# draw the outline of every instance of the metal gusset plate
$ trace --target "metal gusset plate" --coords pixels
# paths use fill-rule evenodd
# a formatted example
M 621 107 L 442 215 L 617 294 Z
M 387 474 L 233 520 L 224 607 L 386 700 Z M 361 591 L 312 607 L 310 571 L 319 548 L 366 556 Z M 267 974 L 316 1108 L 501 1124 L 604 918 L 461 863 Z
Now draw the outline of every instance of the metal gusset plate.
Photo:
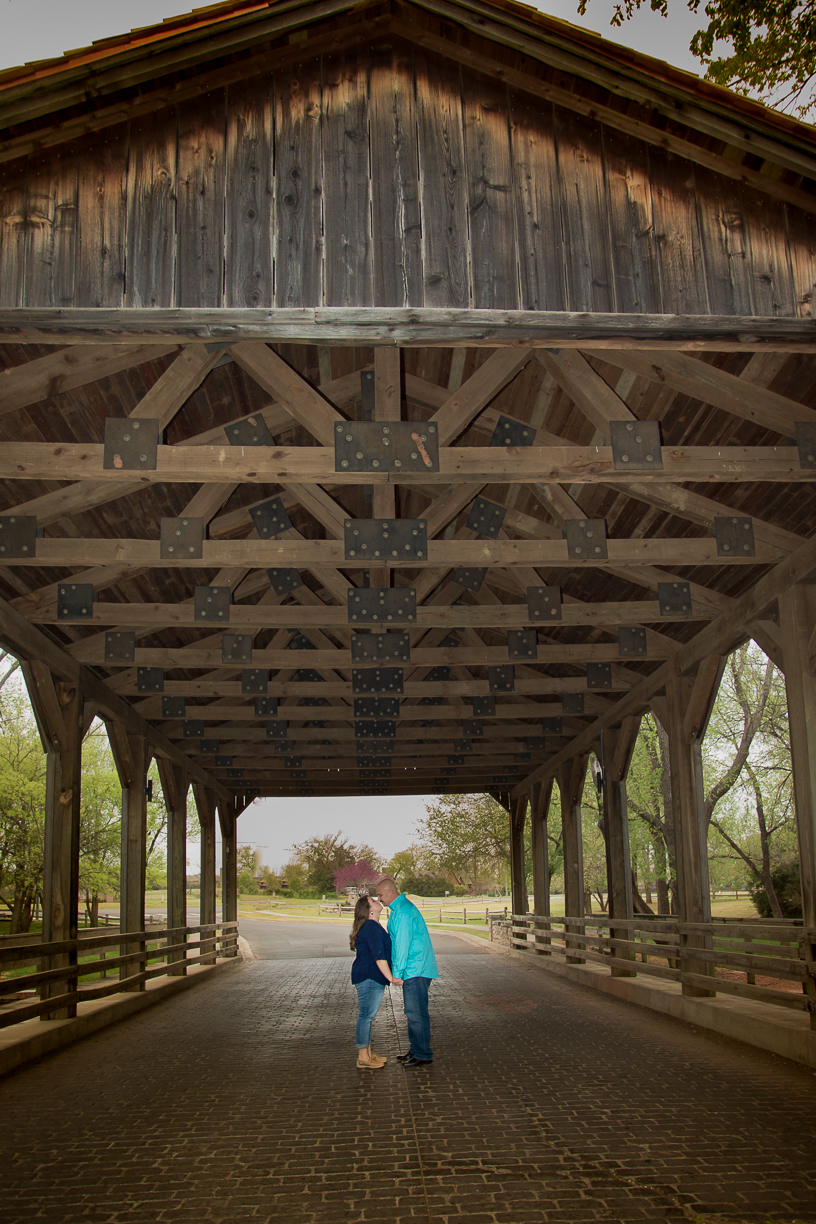
M 489 696 L 479 696 L 471 698 L 472 711 L 475 718 L 495 717 L 496 711 L 496 704 L 495 697 Z
M 611 663 L 595 662 L 591 662 L 586 665 L 587 690 L 608 690 L 612 688 Z
M 444 766 L 440 768 L 440 773 L 442 777 L 450 777 L 455 776 L 456 772 L 456 768 L 452 766 Z
M 208 755 L 215 755 L 219 754 L 221 745 L 219 740 L 204 739 L 199 742 L 199 749 L 201 753 Z
M 312 650 L 316 649 L 313 643 L 303 634 L 298 631 L 294 630 L 295 636 L 292 637 L 287 645 L 286 649 L 293 650 Z
M 564 533 L 567 543 L 569 557 L 577 561 L 593 559 L 606 559 L 608 555 L 605 519 L 571 519 L 564 522 Z
M 389 756 L 394 752 L 395 742 L 394 738 L 378 739 L 374 738 L 365 745 L 365 752 L 369 754 L 376 754 Z
M 131 631 L 107 631 L 105 635 L 105 663 L 134 663 L 137 640 L 135 632 Z
M 518 752 L 513 754 L 513 759 L 515 763 L 530 763 L 532 758 L 530 752 Z
M 263 696 L 261 697 L 256 697 L 254 703 L 254 715 L 256 719 L 275 717 L 278 712 L 278 698 L 274 697 Z
M 563 733 L 561 716 L 552 716 L 550 717 L 545 717 L 541 719 L 541 730 L 543 736 L 552 735 L 559 736 Z
M 442 706 L 445 702 L 445 698 L 441 696 L 433 696 L 431 697 L 424 697 L 420 699 L 420 704 L 427 706 Z
M 292 768 L 290 771 L 290 779 L 299 781 L 307 778 L 307 774 L 305 769 L 296 769 Z
M 182 696 L 162 696 L 162 718 L 167 719 L 184 719 L 186 716 L 186 698 Z
M 223 428 L 230 444 L 236 446 L 250 447 L 257 446 L 270 446 L 274 445 L 273 437 L 263 417 L 259 415 L 254 415 L 241 420 L 233 422 Z
M 455 739 L 452 741 L 453 751 L 458 754 L 465 753 L 469 753 L 473 751 L 473 747 L 472 740 L 465 738 L 460 739 Z
M 325 729 L 327 725 L 326 721 L 320 720 L 312 720 L 305 724 L 306 727 L 318 729 Z
M 288 735 L 288 721 L 284 720 L 268 720 L 265 727 L 265 731 L 267 738 L 272 739 L 285 740 Z
M 542 736 L 528 736 L 525 740 L 527 748 L 532 752 L 540 752 L 545 750 L 546 746 L 546 739 Z
M 752 521 L 751 517 L 727 516 L 729 517 L 714 517 L 714 530 L 718 556 L 728 557 L 741 556 L 755 556 L 756 552 Z
M 275 497 L 267 501 L 251 507 L 249 512 L 260 538 L 268 539 L 288 530 L 292 527 L 291 521 L 284 507 L 280 497 Z
M 356 664 L 364 663 L 369 665 L 387 662 L 410 663 L 410 636 L 406 633 L 363 633 L 353 633 L 351 640 L 352 662 Z
M 267 574 L 273 591 L 280 597 L 290 593 L 304 585 L 300 570 L 293 568 L 267 568 Z
M 361 780 L 367 780 L 386 779 L 391 777 L 391 769 L 358 769 L 358 775 Z
M 482 737 L 484 733 L 484 725 L 481 719 L 462 719 L 462 732 L 464 737 L 470 739 Z
M 231 590 L 229 586 L 196 586 L 194 592 L 194 613 L 195 621 L 209 623 L 215 622 L 220 623 L 228 622 L 230 618 Z
M 487 672 L 489 688 L 491 693 L 502 693 L 514 691 L 514 669 L 512 665 L 500 665 L 487 667 Z
M 515 785 L 516 779 L 509 775 L 497 775 L 492 777 L 491 782 L 494 785 L 502 787 L 509 787 Z
M 0 520 L 0 559 L 11 558 L 34 558 L 36 553 L 37 521 L 36 516 L 10 515 L 1 515 Z
M 243 778 L 245 776 L 245 772 L 243 768 L 231 768 L 226 771 L 226 778 L 235 780 Z
M 140 693 L 163 693 L 165 680 L 165 672 L 163 668 L 157 667 L 137 667 L 137 691 Z
M 67 582 L 58 584 L 57 591 L 57 612 L 59 621 L 74 621 L 91 620 L 93 616 L 94 590 L 92 584 L 76 584 Z
M 360 784 L 360 793 L 364 795 L 371 795 L 384 796 L 386 793 L 386 788 L 384 784 L 370 783 Z
M 426 473 L 439 470 L 438 430 L 436 424 L 407 422 L 351 421 L 335 425 L 335 471 L 340 472 L 377 472 Z
M 684 582 L 657 583 L 657 596 L 661 615 L 664 616 L 691 613 L 692 609 L 692 603 L 689 583 Z
M 610 421 L 610 440 L 615 470 L 633 470 L 654 471 L 663 469 L 659 421 Z
M 156 470 L 159 428 L 157 419 L 115 418 L 108 418 L 105 423 L 103 470 Z
M 373 370 L 361 370 L 361 419 L 364 421 L 370 421 L 374 419 L 375 405 L 375 374 Z
M 359 624 L 403 622 L 412 622 L 416 620 L 416 592 L 414 588 L 387 589 L 375 588 L 349 588 L 347 593 L 348 607 L 348 621 L 352 624 Z
M 367 668 L 352 668 L 352 694 L 403 694 L 403 667 L 367 667 Z
M 265 694 L 268 689 L 268 685 L 269 673 L 267 669 L 248 668 L 250 669 L 242 669 L 241 676 L 241 689 L 242 695 L 250 695 Z
M 801 468 L 806 469 L 816 468 L 816 424 L 808 422 L 796 422 L 795 426 L 797 447 L 799 452 L 799 459 Z
M 465 526 L 481 535 L 496 539 L 502 526 L 506 513 L 506 507 L 492 503 L 483 498 L 479 497 L 474 500 Z
M 280 754 L 292 753 L 295 749 L 296 745 L 294 739 L 280 739 L 274 741 L 274 749 L 275 753 Z
M 183 734 L 184 738 L 190 738 L 203 739 L 205 735 L 205 724 L 203 720 L 191 719 L 185 719 L 183 723 Z
M 645 628 L 637 626 L 620 626 L 617 634 L 619 653 L 621 657 L 645 657 L 647 653 L 647 640 Z
M 398 696 L 360 696 L 353 699 L 354 718 L 395 719 L 399 717 L 400 701 Z
M 358 768 L 383 768 L 390 765 L 390 758 L 386 756 L 381 756 L 358 754 L 356 759 Z
M 454 570 L 452 576 L 452 581 L 460 586 L 473 592 L 479 591 L 484 581 L 487 571 L 487 567 L 461 567 Z
M 316 669 L 302 668 L 297 670 L 296 675 L 297 682 L 302 683 L 319 683 L 323 682 L 323 678 Z
M 179 518 L 163 517 L 160 522 L 160 559 L 186 560 L 203 557 L 204 527 L 204 518 L 193 518 L 184 516 Z
M 490 442 L 490 446 L 507 447 L 512 446 L 517 447 L 533 445 L 537 431 L 531 426 L 517 420 L 500 415 Z
M 431 669 L 425 678 L 426 681 L 435 683 L 448 681 L 450 677 L 451 669 L 449 665 L 438 665 Z
M 299 700 L 299 705 L 303 707 L 316 707 L 329 705 L 327 698 L 317 697 L 306 697 Z
M 520 659 L 524 660 L 537 658 L 537 635 L 535 629 L 507 630 L 507 636 L 508 658 L 513 659 Z
M 287 756 L 284 763 L 286 767 L 292 770 L 297 770 L 302 769 L 303 764 L 303 760 L 301 756 Z
M 465 756 L 460 754 L 448 754 L 446 759 L 449 766 L 459 766 L 465 764 Z
M 377 562 L 388 560 L 424 560 L 427 556 L 427 524 L 425 519 L 345 519 L 344 524 L 345 560 Z
M 453 649 L 459 647 L 461 644 L 459 640 L 455 635 L 455 633 L 450 633 L 439 644 L 440 648 L 447 649 Z
M 355 737 L 363 739 L 382 739 L 394 741 L 396 734 L 396 722 L 392 720 L 372 720 L 368 721 L 356 721 L 354 727 Z M 372 751 L 375 750 L 372 744 Z
M 222 637 L 222 663 L 248 663 L 252 661 L 253 639 L 252 634 L 233 634 L 225 633 Z
M 527 586 L 526 598 L 529 620 L 537 622 L 560 622 L 562 618 L 562 602 L 560 586 Z
M 569 693 L 561 696 L 562 708 L 563 715 L 583 715 L 584 711 L 584 696 L 580 693 Z
M 214 767 L 219 768 L 232 768 L 234 757 L 222 755 L 216 757 L 213 763 Z

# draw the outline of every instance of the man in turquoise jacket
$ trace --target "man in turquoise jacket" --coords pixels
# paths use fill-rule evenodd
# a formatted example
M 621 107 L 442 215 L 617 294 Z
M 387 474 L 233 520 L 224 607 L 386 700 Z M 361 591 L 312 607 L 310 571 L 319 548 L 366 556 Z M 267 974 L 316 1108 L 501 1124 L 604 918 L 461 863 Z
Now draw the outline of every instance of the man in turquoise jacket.
M 431 981 L 439 977 L 436 960 L 424 917 L 406 895 L 400 893 L 392 878 L 386 876 L 377 884 L 377 896 L 382 904 L 389 907 L 388 932 L 392 941 L 392 970 L 394 977 L 403 979 L 403 998 L 409 1038 L 409 1053 L 397 1057 L 404 1067 L 428 1066 L 433 1060 L 433 1053 L 430 1047 L 430 1026 L 428 998 Z

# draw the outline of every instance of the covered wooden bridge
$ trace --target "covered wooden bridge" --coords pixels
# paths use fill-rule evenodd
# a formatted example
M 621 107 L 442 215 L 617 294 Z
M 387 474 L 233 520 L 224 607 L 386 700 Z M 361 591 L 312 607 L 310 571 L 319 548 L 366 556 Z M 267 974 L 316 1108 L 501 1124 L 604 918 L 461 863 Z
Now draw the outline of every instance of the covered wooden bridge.
M 603 733 L 611 918 L 632 920 L 624 778 L 641 714 L 652 708 L 670 732 L 681 920 L 709 921 L 700 803 L 700 744 L 726 653 L 750 636 L 784 669 L 789 694 L 806 929 L 816 941 L 816 692 L 812 676 L 816 559 L 816 142 L 812 128 L 506 0 L 316 0 L 288 3 L 236 0 L 0 76 L 0 638 L 20 656 L 50 760 L 44 939 L 74 940 L 82 735 L 96 715 L 106 720 L 124 789 L 122 925 L 144 930 L 145 770 L 157 758 L 170 813 L 170 929 L 185 926 L 183 815 L 191 785 L 203 826 L 202 923 L 215 923 L 215 813 L 225 842 L 223 919 L 236 918 L 236 817 L 253 796 L 490 792 L 509 808 L 516 836 L 515 912 L 525 910 L 519 829 L 532 805 L 537 913 L 548 913 L 545 822 L 553 783 L 562 793 L 568 915 L 582 918 L 579 804 L 587 761 Z M 694 994 L 711 963 L 691 960 L 683 990 Z M 805 971 L 802 1003 L 816 1025 L 816 979 Z M 704 951 L 707 934 L 682 936 Z

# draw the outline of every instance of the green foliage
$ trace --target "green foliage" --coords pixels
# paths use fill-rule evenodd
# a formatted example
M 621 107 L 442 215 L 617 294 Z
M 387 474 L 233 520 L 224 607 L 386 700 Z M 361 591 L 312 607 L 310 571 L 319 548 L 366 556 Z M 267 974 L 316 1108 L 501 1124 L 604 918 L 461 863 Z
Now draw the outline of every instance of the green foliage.
M 238 894 L 251 895 L 257 894 L 261 891 L 258 886 L 257 882 L 253 873 L 245 870 L 238 875 Z
M 41 892 L 43 867 L 46 760 L 28 701 L 22 686 L 11 684 L 0 692 L 0 886 L 10 901 L 12 913 L 11 934 L 29 930 L 35 900 Z
M 797 861 L 786 865 L 781 865 L 771 872 L 771 877 L 774 891 L 784 918 L 803 918 L 800 869 Z M 761 882 L 756 882 L 751 888 L 751 899 L 759 915 L 764 918 L 770 918 L 775 916 L 767 891 Z
M 425 816 L 418 824 L 420 843 L 443 873 L 474 883 L 505 877 L 509 869 L 510 855 L 509 820 L 507 812 L 492 796 L 485 794 L 443 796 L 427 807 Z
M 290 848 L 295 857 L 295 862 L 305 870 L 305 884 L 318 895 L 334 891 L 334 876 L 341 869 L 363 859 L 368 860 L 378 866 L 381 858 L 370 846 L 353 844 L 339 832 L 333 835 L 315 836 Z M 293 883 L 287 870 L 286 876 L 287 882 L 291 888 Z
M 444 896 L 446 892 L 451 891 L 451 886 L 445 877 L 429 875 L 425 876 L 408 876 L 400 883 L 403 892 L 426 897 L 437 897 Z M 468 891 L 463 888 L 463 892 Z

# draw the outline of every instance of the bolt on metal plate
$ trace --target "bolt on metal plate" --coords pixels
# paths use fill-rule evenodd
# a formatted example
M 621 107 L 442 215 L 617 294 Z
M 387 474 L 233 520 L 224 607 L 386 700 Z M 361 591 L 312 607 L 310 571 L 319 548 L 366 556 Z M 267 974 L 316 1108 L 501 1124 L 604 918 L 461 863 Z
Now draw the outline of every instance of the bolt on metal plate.
M 234 757 L 222 755 L 216 757 L 213 763 L 214 767 L 219 768 L 228 768 L 232 767 Z
M 137 640 L 135 632 L 131 631 L 107 631 L 105 635 L 105 663 L 134 663 Z
M 305 697 L 298 700 L 301 707 L 317 707 L 330 705 L 327 699 L 320 697 Z
M 475 718 L 495 717 L 496 711 L 496 704 L 495 697 L 489 696 L 479 696 L 471 698 L 472 711 Z
M 530 752 L 518 752 L 513 754 L 513 759 L 515 763 L 530 763 L 532 758 Z
M 527 748 L 532 752 L 537 752 L 544 751 L 546 747 L 546 739 L 542 736 L 528 736 L 525 740 Z
M 571 519 L 564 522 L 564 535 L 567 541 L 569 558 L 575 560 L 606 559 L 608 555 L 605 519 Z
M 584 712 L 584 696 L 580 693 L 568 693 L 561 696 L 562 713 L 566 715 L 582 715 Z
M 714 517 L 714 531 L 716 540 L 718 556 L 724 557 L 747 556 L 754 557 L 756 553 L 752 521 L 751 517 L 727 516 L 729 517 Z
M 799 460 L 801 468 L 806 469 L 816 468 L 816 424 L 808 422 L 796 422 L 795 426 L 796 436 L 796 442 L 799 454 Z
M 221 745 L 219 740 L 204 739 L 199 742 L 199 749 L 201 753 L 208 755 L 215 755 L 219 754 Z
M 456 775 L 456 771 L 455 767 L 451 766 L 442 766 L 440 772 L 442 777 L 452 777 Z
M 215 622 L 224 623 L 230 620 L 231 590 L 229 586 L 196 586 L 194 592 L 194 617 L 196 622 Z
M 502 526 L 506 513 L 506 507 L 495 504 L 479 496 L 474 502 L 469 514 L 466 525 L 470 529 L 484 536 L 496 539 Z
M 92 584 L 59 583 L 57 589 L 57 614 L 60 621 L 72 621 L 93 620 L 94 589 Z
M 541 727 L 542 735 L 559 736 L 563 733 L 562 720 L 560 716 L 554 716 L 552 717 L 546 717 L 541 719 Z
M 344 544 L 346 560 L 377 562 L 399 560 L 425 560 L 427 556 L 427 521 L 422 519 L 345 519 L 344 524 Z
M 361 696 L 353 698 L 353 712 L 355 718 L 394 719 L 399 718 L 400 702 L 399 697 L 393 696 Z
M 279 754 L 284 754 L 294 752 L 296 745 L 293 739 L 284 738 L 286 739 L 277 739 L 274 743 L 274 751 Z
M 437 425 L 429 423 L 360 421 L 351 421 L 335 425 L 335 471 L 340 472 L 377 472 L 426 473 L 439 470 L 439 450 Z
M 446 759 L 449 766 L 459 766 L 465 764 L 465 756 L 458 754 L 448 754 Z
M 348 623 L 357 624 L 404 622 L 412 622 L 416 620 L 416 592 L 414 588 L 389 589 L 373 588 L 348 588 Z
M 268 689 L 268 684 L 269 674 L 268 669 L 261 669 L 252 668 L 248 669 L 242 669 L 241 676 L 241 689 L 242 695 L 248 695 L 265 694 Z
M 303 764 L 302 756 L 287 756 L 285 759 L 285 766 L 290 769 L 297 770 L 301 769 Z
M 202 739 L 205 734 L 205 724 L 203 720 L 189 719 L 185 719 L 183 726 L 183 734 L 184 738 L 193 738 Z
M 404 690 L 403 685 L 403 669 L 399 667 L 385 667 L 381 668 L 352 668 L 352 694 L 402 694 Z
M 430 696 L 420 698 L 420 704 L 426 706 L 440 706 L 445 704 L 445 698 L 441 696 Z
M 560 622 L 562 618 L 562 599 L 560 586 L 528 586 L 526 593 L 527 608 L 529 619 L 536 622 Z
M 663 470 L 659 421 L 610 421 L 610 440 L 615 470 Z
M 300 570 L 293 568 L 268 568 L 267 573 L 272 589 L 277 595 L 282 596 L 290 593 L 304 585 Z
M 115 418 L 108 418 L 105 423 L 103 470 L 157 470 L 157 452 L 159 436 L 159 427 L 157 419 Z
M 495 447 L 512 447 L 533 446 L 537 431 L 531 426 L 520 421 L 500 415 L 489 445 Z
M 381 739 L 394 740 L 396 736 L 396 722 L 392 720 L 385 720 L 375 721 L 356 721 L 354 727 L 355 737 L 365 739 Z
M 225 633 L 222 637 L 222 663 L 247 663 L 252 661 L 253 639 L 252 634 L 237 634 Z
M 393 753 L 395 745 L 395 738 L 379 739 L 375 738 L 365 745 L 365 752 L 371 754 L 377 754 L 389 756 Z
M 587 688 L 590 690 L 608 690 L 612 688 L 611 663 L 595 662 L 586 664 L 586 670 Z
M 182 696 L 162 696 L 162 718 L 170 719 L 186 718 L 186 698 Z
M 467 738 L 463 738 L 461 739 L 455 739 L 452 741 L 453 751 L 458 754 L 465 753 L 469 753 L 473 751 L 473 745 L 471 740 Z
M 297 670 L 295 678 L 299 683 L 323 683 L 323 678 L 316 669 L 302 668 Z
M 278 712 L 278 698 L 274 697 L 262 696 L 264 697 L 256 697 L 254 703 L 254 715 L 256 719 L 268 718 L 276 716 Z
M 478 738 L 484 736 L 484 725 L 481 719 L 463 719 L 461 724 L 463 736 L 469 739 Z
M 249 512 L 259 536 L 265 539 L 271 538 L 292 528 L 292 524 L 280 497 L 275 497 L 267 501 L 251 507 Z
M 245 772 L 243 768 L 231 768 L 226 771 L 226 775 L 227 779 L 240 779 L 245 776 Z
M 451 668 L 447 665 L 438 665 L 431 669 L 425 678 L 426 681 L 434 683 L 445 682 L 450 678 Z
M 0 520 L 0 559 L 9 558 L 34 558 L 36 553 L 37 525 L 36 516 L 11 515 L 1 515 Z
M 203 557 L 204 525 L 203 518 L 183 517 L 163 517 L 160 521 L 160 559 L 188 560 Z
M 508 658 L 513 659 L 537 659 L 537 630 L 531 629 L 507 630 L 507 636 Z
M 253 415 L 244 419 L 233 422 L 223 428 L 230 445 L 248 447 L 274 445 L 273 437 L 263 417 L 259 415 Z
M 370 756 L 358 755 L 356 759 L 358 768 L 365 769 L 370 769 L 382 767 L 386 764 L 385 758 L 374 756 Z
M 489 688 L 492 693 L 502 693 L 514 691 L 514 669 L 512 665 L 500 665 L 487 667 L 487 672 Z
M 452 577 L 452 581 L 466 589 L 475 592 L 479 591 L 484 581 L 487 571 L 487 567 L 459 567 L 453 571 Z
M 314 645 L 308 637 L 296 630 L 291 630 L 295 635 L 290 640 L 285 649 L 294 650 L 312 650 L 316 649 Z
M 620 626 L 617 636 L 620 657 L 647 657 L 647 638 L 645 628 L 637 626 Z
M 690 586 L 688 582 L 657 583 L 657 594 L 661 617 L 665 616 L 691 613 L 692 609 Z
M 358 633 L 352 634 L 351 643 L 352 662 L 373 664 L 392 661 L 402 663 L 410 663 L 410 636 L 406 633 Z
M 137 667 L 137 691 L 140 693 L 164 693 L 165 673 L 163 668 L 157 667 Z

